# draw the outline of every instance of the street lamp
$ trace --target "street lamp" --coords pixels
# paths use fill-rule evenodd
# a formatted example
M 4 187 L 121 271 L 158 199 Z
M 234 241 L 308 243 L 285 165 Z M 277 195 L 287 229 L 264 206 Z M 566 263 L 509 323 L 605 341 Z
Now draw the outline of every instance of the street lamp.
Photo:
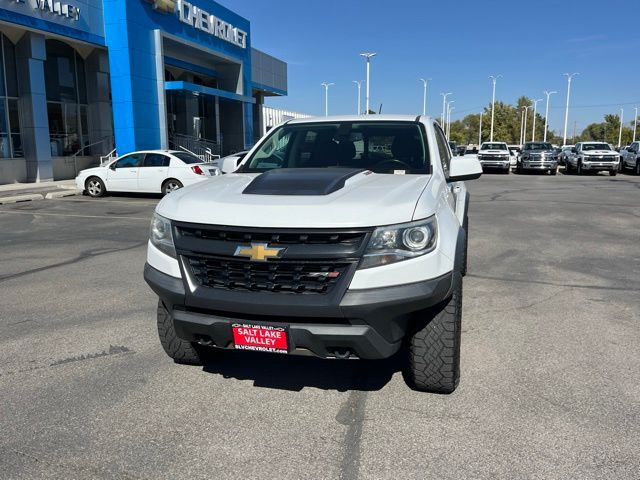
M 635 142 L 636 140 L 637 123 L 638 113 L 638 107 L 636 107 L 634 108 L 635 112 L 634 123 L 633 136 L 633 140 L 631 141 Z
M 445 121 L 446 103 L 446 97 L 452 94 L 452 92 L 447 92 L 449 93 L 440 92 L 443 97 L 443 106 L 442 111 L 441 122 L 440 123 L 442 128 L 444 129 L 445 125 Z
M 370 106 L 370 59 L 378 54 L 370 52 L 368 53 L 362 53 L 359 55 L 366 59 L 366 91 L 365 106 L 366 110 L 365 114 L 369 116 Z
M 324 87 L 325 93 L 325 116 L 328 116 L 328 90 L 330 86 L 335 85 L 335 83 L 330 83 L 324 82 L 320 84 Z
M 491 143 L 493 141 L 494 123 L 495 103 L 495 99 L 496 83 L 498 78 L 502 77 L 502 75 L 499 75 L 495 76 L 489 76 L 488 78 L 492 79 L 493 88 L 492 91 L 492 107 L 491 120 L 490 139 Z
M 451 119 L 451 113 L 455 108 L 456 107 L 451 107 L 449 103 L 448 113 L 447 128 L 447 139 L 450 139 Z M 452 103 L 454 102 L 449 102 Z
M 531 106 L 524 106 L 524 122 L 522 140 L 522 146 L 526 140 L 527 124 L 528 110 L 533 107 Z
M 566 145 L 567 137 L 568 118 L 569 110 L 570 94 L 572 78 L 580 73 L 566 73 L 564 74 L 567 78 L 568 83 L 567 86 L 566 109 L 565 110 L 564 131 L 563 138 L 563 145 Z
M 357 103 L 357 115 L 361 115 L 361 87 L 362 81 L 358 81 L 354 80 L 353 83 L 357 85 L 358 94 Z
M 622 147 L 621 146 L 622 135 L 623 125 L 623 120 L 624 110 L 622 107 L 620 110 L 620 127 L 619 131 L 618 148 Z
M 548 123 L 549 101 L 551 95 L 557 93 L 557 91 L 543 91 L 546 96 L 546 101 L 545 118 L 544 137 L 543 141 L 546 142 L 547 138 Z
M 423 84 L 424 89 L 423 94 L 423 116 L 426 116 L 427 108 L 427 101 L 428 83 L 431 79 L 432 78 L 425 79 L 421 78 L 419 79 Z
M 532 141 L 535 141 L 535 133 L 536 119 L 537 107 L 537 103 L 543 100 L 544 99 L 535 99 L 537 100 L 533 100 L 534 105 L 533 120 L 533 124 Z
M 479 137 L 478 146 L 479 148 L 482 143 L 482 125 L 483 115 L 483 111 L 480 112 L 479 132 Z
M 444 127 L 445 133 L 448 136 L 449 125 L 450 119 L 451 104 L 455 103 L 455 99 L 451 101 L 447 102 L 446 112 L 445 123 Z

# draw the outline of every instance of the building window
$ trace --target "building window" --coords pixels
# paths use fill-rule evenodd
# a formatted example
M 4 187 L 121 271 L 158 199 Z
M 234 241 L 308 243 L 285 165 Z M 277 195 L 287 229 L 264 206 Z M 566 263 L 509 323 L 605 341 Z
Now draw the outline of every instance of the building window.
M 23 157 L 23 152 L 21 140 L 19 115 L 18 110 L 18 89 L 17 74 L 15 56 L 15 46 L 4 34 L 0 34 L 0 158 L 8 158 Z
M 81 151 L 83 147 L 89 145 L 87 114 L 87 98 L 85 68 L 84 61 L 74 48 L 58 40 L 46 40 L 47 58 L 45 62 L 45 77 L 47 100 L 47 108 L 50 136 L 51 156 L 71 156 Z

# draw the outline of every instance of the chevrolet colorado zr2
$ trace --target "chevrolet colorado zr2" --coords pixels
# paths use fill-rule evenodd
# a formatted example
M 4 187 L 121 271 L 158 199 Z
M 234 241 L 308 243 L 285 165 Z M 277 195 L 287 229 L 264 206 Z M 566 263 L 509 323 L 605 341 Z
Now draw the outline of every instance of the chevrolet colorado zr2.
M 459 383 L 463 275 L 466 270 L 469 195 L 463 181 L 481 177 L 482 167 L 476 158 L 454 157 L 440 125 L 428 117 L 378 115 L 293 119 L 272 130 L 251 149 L 236 171 L 171 193 L 158 204 L 152 220 L 144 278 L 159 297 L 157 320 L 160 341 L 166 353 L 178 363 L 199 364 L 207 347 L 335 358 L 384 359 L 401 351 L 406 357 L 406 378 L 416 390 L 452 393 Z

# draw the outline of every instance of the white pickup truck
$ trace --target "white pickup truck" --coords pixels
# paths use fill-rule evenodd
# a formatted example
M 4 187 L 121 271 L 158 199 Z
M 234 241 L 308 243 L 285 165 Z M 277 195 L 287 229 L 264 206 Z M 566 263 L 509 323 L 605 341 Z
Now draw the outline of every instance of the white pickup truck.
M 596 172 L 601 171 L 608 171 L 611 176 L 615 176 L 619 168 L 619 155 L 609 144 L 601 142 L 578 142 L 571 151 L 566 160 L 565 167 L 565 173 L 576 172 L 579 176 L 588 171 Z
M 381 359 L 403 350 L 407 379 L 414 389 L 450 394 L 458 385 L 460 370 L 460 345 L 462 310 L 462 278 L 466 271 L 469 196 L 463 181 L 480 177 L 482 170 L 476 158 L 454 157 L 439 124 L 428 117 L 377 115 L 294 119 L 274 129 L 248 153 L 237 171 L 172 193 L 159 202 L 152 221 L 144 278 L 159 297 L 157 320 L 161 344 L 168 355 L 177 362 L 199 365 L 203 347 L 337 358 Z
M 636 175 L 640 175 L 640 142 L 636 141 L 630 144 L 626 149 L 621 150 L 620 155 L 621 155 L 620 162 L 620 171 L 625 172 L 626 170 L 630 170 L 634 171 Z
M 498 169 L 506 174 L 510 173 L 511 162 L 512 154 L 505 142 L 483 142 L 478 153 L 478 159 L 484 169 Z

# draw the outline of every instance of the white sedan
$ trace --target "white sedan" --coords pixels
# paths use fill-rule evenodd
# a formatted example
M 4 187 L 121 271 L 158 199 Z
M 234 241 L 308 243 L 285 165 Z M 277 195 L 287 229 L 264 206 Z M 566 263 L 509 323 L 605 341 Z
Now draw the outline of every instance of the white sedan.
M 80 171 L 76 179 L 77 188 L 86 192 L 90 197 L 101 197 L 108 191 L 119 192 L 163 193 L 167 194 L 176 189 L 205 180 L 210 177 L 221 174 L 219 169 L 204 162 L 199 158 L 187 152 L 166 150 L 150 150 L 133 152 L 115 159 L 105 165 Z

